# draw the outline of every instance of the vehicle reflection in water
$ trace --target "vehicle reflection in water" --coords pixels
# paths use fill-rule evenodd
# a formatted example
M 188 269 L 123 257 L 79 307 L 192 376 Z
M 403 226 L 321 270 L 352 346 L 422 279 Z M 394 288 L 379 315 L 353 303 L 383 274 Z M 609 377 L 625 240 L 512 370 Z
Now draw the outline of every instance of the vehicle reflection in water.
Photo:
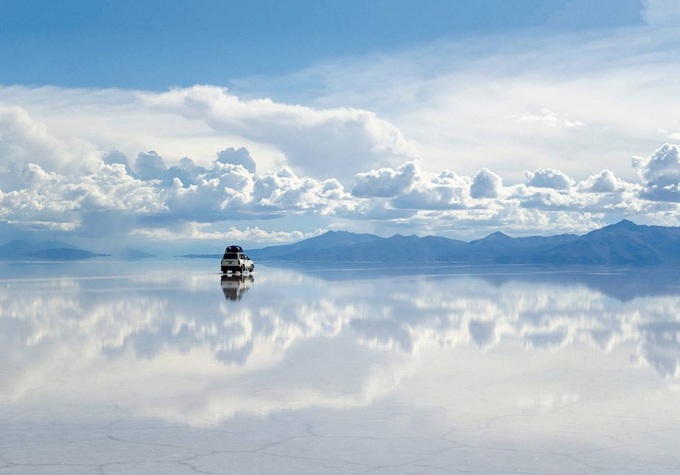
M 252 274 L 223 274 L 221 277 L 221 286 L 226 300 L 233 301 L 241 300 L 244 293 L 254 284 L 254 278 Z

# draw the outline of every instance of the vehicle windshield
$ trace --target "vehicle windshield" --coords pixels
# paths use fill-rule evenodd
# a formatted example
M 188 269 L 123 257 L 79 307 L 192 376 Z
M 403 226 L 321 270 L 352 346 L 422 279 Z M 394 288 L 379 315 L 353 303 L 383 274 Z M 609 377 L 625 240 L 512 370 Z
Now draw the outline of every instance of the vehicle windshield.
M 225 253 L 223 257 L 223 259 L 236 259 L 238 258 L 238 254 L 236 253 Z

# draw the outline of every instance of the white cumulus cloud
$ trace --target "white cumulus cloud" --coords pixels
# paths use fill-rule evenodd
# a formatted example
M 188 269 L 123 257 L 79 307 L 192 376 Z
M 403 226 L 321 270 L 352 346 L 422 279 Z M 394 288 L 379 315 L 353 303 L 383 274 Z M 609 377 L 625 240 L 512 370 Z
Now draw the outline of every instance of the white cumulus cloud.
M 391 200 L 391 205 L 398 209 L 431 210 L 463 209 L 469 207 L 470 189 L 470 177 L 460 176 L 450 171 L 444 171 L 438 174 L 423 172 L 419 172 L 408 190 Z
M 549 169 L 538 169 L 533 172 L 527 171 L 524 172 L 527 186 L 543 188 L 550 188 L 558 190 L 568 190 L 575 184 L 574 180 L 561 171 L 548 168 Z
M 407 162 L 396 169 L 390 168 L 382 168 L 359 173 L 354 178 L 354 185 L 352 189 L 352 195 L 362 197 L 393 197 L 398 195 L 410 187 L 415 179 L 418 172 L 418 166 L 413 162 Z
M 471 196 L 474 198 L 497 198 L 503 186 L 502 178 L 486 168 L 482 168 L 475 176 L 471 185 Z
M 0 88 L 0 228 L 10 240 L 13 231 L 49 230 L 51 236 L 126 238 L 220 240 L 230 232 L 255 240 L 257 228 L 274 240 L 329 228 L 361 232 L 438 234 L 456 238 L 480 237 L 496 230 L 526 234 L 553 232 L 585 232 L 613 219 L 627 218 L 650 224 L 679 224 L 680 164 L 678 145 L 666 144 L 647 158 L 635 158 L 631 169 L 628 152 L 616 155 L 642 183 L 630 183 L 615 168 L 603 167 L 597 157 L 579 165 L 585 172 L 575 176 L 559 167 L 548 168 L 549 159 L 525 174 L 524 184 L 507 178 L 527 168 L 526 164 L 500 154 L 449 153 L 444 167 L 427 157 L 413 160 L 413 149 L 394 124 L 365 109 L 293 105 L 266 99 L 243 100 L 221 88 L 201 86 L 162 93 L 144 92 L 70 90 L 55 88 Z M 561 127 L 533 127 L 554 134 L 536 136 L 538 141 L 569 133 L 592 133 L 590 118 L 587 127 L 567 127 L 564 117 L 581 117 L 565 108 L 536 120 L 549 125 L 553 116 Z M 487 149 L 489 136 L 455 130 L 460 139 L 474 141 L 478 149 Z M 508 126 L 529 123 L 529 119 L 509 121 L 501 113 L 498 117 Z M 513 110 L 542 110 L 530 106 Z M 613 147 L 628 147 L 616 140 Z M 495 167 L 503 159 L 501 172 Z M 671 124 L 663 130 L 677 130 Z
M 613 193 L 625 189 L 628 185 L 626 182 L 619 178 L 610 170 L 604 170 L 598 174 L 592 175 L 585 180 L 579 183 L 577 187 L 579 191 L 594 193 Z
M 680 146 L 672 144 L 665 144 L 652 155 L 648 158 L 634 157 L 632 160 L 633 166 L 643 181 L 644 187 L 642 193 L 642 197 L 653 200 L 680 202 Z
M 224 89 L 211 86 L 195 86 L 191 88 L 177 89 L 161 94 L 144 93 L 144 103 L 150 107 L 183 115 L 190 118 L 201 120 L 217 131 L 239 136 L 252 141 L 266 143 L 283 153 L 289 166 L 298 172 L 320 179 L 333 178 L 348 181 L 368 165 L 391 165 L 414 155 L 413 146 L 405 139 L 397 127 L 370 111 L 350 108 L 317 109 L 304 106 L 278 103 L 270 99 L 243 100 Z

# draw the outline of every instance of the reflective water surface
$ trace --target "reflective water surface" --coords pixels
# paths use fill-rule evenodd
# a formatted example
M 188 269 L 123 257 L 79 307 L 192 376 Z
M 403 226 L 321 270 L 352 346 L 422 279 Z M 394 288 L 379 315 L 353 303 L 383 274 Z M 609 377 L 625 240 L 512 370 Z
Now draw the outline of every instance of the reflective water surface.
M 515 473 L 677 473 L 680 467 L 680 273 L 669 270 L 560 270 L 540 268 L 323 269 L 280 269 L 260 265 L 252 276 L 220 276 L 213 261 L 180 260 L 142 263 L 0 264 L 0 473 Z

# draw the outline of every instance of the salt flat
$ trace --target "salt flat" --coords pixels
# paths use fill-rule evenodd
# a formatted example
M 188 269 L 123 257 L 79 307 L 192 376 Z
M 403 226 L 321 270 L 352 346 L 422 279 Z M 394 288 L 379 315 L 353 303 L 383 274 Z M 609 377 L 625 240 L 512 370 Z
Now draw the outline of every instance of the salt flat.
M 258 264 L 254 275 L 223 278 L 211 260 L 170 260 L 102 265 L 101 261 L 61 264 L 1 264 L 0 271 L 0 473 L 387 473 L 676 473 L 680 467 L 679 369 L 680 353 L 680 287 L 670 271 L 610 269 L 568 271 L 548 268 L 315 269 L 279 269 Z

